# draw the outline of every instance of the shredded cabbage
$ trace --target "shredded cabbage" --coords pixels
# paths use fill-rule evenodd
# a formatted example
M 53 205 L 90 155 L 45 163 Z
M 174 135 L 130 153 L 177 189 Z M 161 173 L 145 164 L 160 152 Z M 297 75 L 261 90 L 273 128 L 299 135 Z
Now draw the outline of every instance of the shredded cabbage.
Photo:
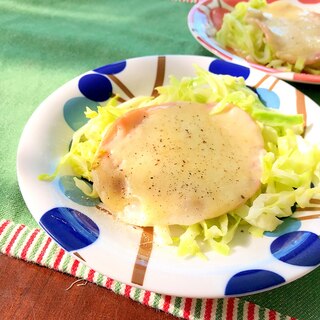
M 301 58 L 298 58 L 295 64 L 288 63 L 277 58 L 275 52 L 266 40 L 263 31 L 255 24 L 251 23 L 246 20 L 247 11 L 252 8 L 253 9 L 260 10 L 267 6 L 267 0 L 251 0 L 248 2 L 239 2 L 230 13 L 224 15 L 222 26 L 215 34 L 215 39 L 225 48 L 231 49 L 238 55 L 249 61 L 267 66 L 268 67 L 288 72 L 305 72 L 319 75 L 320 73 L 319 65 L 305 67 L 305 60 Z
M 174 245 L 178 247 L 178 254 L 204 257 L 203 253 L 208 247 L 222 254 L 229 254 L 231 241 L 239 227 L 245 225 L 249 226 L 249 231 L 255 236 L 262 236 L 264 231 L 272 231 L 282 223 L 281 219 L 292 215 L 292 207 L 296 205 L 302 208 L 310 205 L 310 200 L 316 198 L 320 199 L 320 150 L 317 146 L 309 144 L 301 135 L 304 129 L 304 120 L 302 115 L 286 115 L 264 106 L 254 91 L 247 87 L 243 78 L 238 78 L 225 75 L 216 75 L 195 66 L 196 76 L 179 80 L 171 75 L 169 84 L 157 88 L 159 94 L 156 98 L 150 96 L 133 98 L 123 103 L 119 103 L 116 97 L 110 99 L 105 106 L 99 106 L 96 112 L 88 108 L 85 113 L 88 120 L 87 124 L 74 133 L 70 150 L 61 160 L 55 172 L 51 175 L 41 175 L 42 180 L 53 180 L 64 166 L 71 167 L 77 177 L 92 181 L 91 172 L 93 162 L 101 141 L 106 131 L 113 122 L 131 109 L 178 101 L 188 101 L 215 104 L 214 113 L 220 112 L 231 103 L 248 112 L 260 127 L 265 142 L 265 153 L 261 160 L 263 171 L 260 190 L 242 206 L 217 218 L 209 219 L 190 226 L 180 226 L 180 231 L 177 235 L 172 230 L 177 226 L 156 226 L 154 229 L 156 242 L 165 245 Z M 88 195 L 95 196 L 93 191 L 87 188 L 82 191 Z M 78 181 L 77 186 L 82 189 L 82 185 Z

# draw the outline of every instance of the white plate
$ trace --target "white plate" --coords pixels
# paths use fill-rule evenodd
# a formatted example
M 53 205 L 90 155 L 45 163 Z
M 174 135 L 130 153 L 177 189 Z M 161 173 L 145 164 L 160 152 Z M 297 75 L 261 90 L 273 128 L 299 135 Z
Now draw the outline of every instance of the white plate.
M 227 61 L 251 67 L 265 72 L 281 79 L 296 82 L 315 84 L 320 84 L 320 75 L 314 75 L 302 73 L 286 72 L 280 72 L 275 69 L 270 68 L 257 64 L 249 62 L 223 48 L 210 34 L 212 34 L 212 30 L 216 29 L 214 25 L 214 19 L 222 15 L 224 11 L 231 11 L 239 0 L 203 0 L 193 6 L 188 15 L 188 25 L 192 35 L 203 47 L 218 57 Z M 288 2 L 304 7 L 311 11 L 315 11 L 320 13 L 320 1 L 296 0 L 288 0 Z
M 213 252 L 207 253 L 208 261 L 204 261 L 198 258 L 182 258 L 177 256 L 173 247 L 151 247 L 151 231 L 132 227 L 115 221 L 111 217 L 95 207 L 96 203 L 88 201 L 70 182 L 71 177 L 65 176 L 50 183 L 38 180 L 38 174 L 53 172 L 62 155 L 67 152 L 74 131 L 86 121 L 83 115 L 84 106 L 102 104 L 112 93 L 116 93 L 126 100 L 132 96 L 150 95 L 155 86 L 167 83 L 169 75 L 174 75 L 178 78 L 185 76 L 194 76 L 194 64 L 215 73 L 221 73 L 244 76 L 248 85 L 256 89 L 261 98 L 269 105 L 289 114 L 301 112 L 307 115 L 307 138 L 317 141 L 319 137 L 320 108 L 312 101 L 287 83 L 262 72 L 208 57 L 192 56 L 172 56 L 153 56 L 130 59 L 96 69 L 78 77 L 65 84 L 46 99 L 35 111 L 26 125 L 20 140 L 17 157 L 17 169 L 20 188 L 28 208 L 36 220 L 52 238 L 66 250 L 81 259 L 92 268 L 114 279 L 152 291 L 171 295 L 193 297 L 217 297 L 241 295 L 270 289 L 301 277 L 316 267 L 320 261 L 320 241 L 318 237 L 320 222 L 315 212 L 298 212 L 302 217 L 286 220 L 282 229 L 261 238 L 253 238 L 245 232 L 239 232 L 236 236 L 230 256 L 223 256 Z M 311 216 L 315 219 L 304 219 L 303 216 Z M 147 242 L 140 247 L 140 241 Z

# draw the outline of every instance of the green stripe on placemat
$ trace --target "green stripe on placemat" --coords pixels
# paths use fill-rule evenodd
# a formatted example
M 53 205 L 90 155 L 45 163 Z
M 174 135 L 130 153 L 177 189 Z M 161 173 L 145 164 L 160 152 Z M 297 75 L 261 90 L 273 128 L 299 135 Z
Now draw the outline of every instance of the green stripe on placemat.
M 158 308 L 160 300 L 161 300 L 161 295 L 157 293 L 156 292 L 152 306 L 154 308 Z
M 226 319 L 227 315 L 239 320 L 269 320 L 271 319 L 292 320 L 295 319 L 272 311 L 273 316 L 270 318 L 268 309 L 252 304 L 257 312 L 253 315 L 246 312 L 249 303 L 244 300 L 235 298 L 217 299 L 190 299 L 178 297 L 171 297 L 147 291 L 142 289 L 124 285 L 123 283 L 113 280 L 101 274 L 94 271 L 71 256 L 50 239 L 42 230 L 36 229 L 31 230 L 22 225 L 16 225 L 12 222 L 7 220 L 0 220 L 0 252 L 19 258 L 23 252 L 25 260 L 49 267 L 65 273 L 71 274 L 75 272 L 76 276 L 85 280 L 91 279 L 94 283 L 105 287 L 109 284 L 110 289 L 116 293 L 124 295 L 126 291 L 130 293 L 131 299 L 148 305 L 151 307 L 170 313 L 175 316 L 192 320 L 202 319 L 211 320 L 221 320 Z M 76 271 L 71 271 L 74 264 L 78 264 Z M 14 249 L 8 250 L 9 246 Z M 216 308 L 211 307 L 216 304 Z
M 141 292 L 141 289 L 137 288 L 134 293 L 134 299 L 135 301 L 139 301 Z
M 217 320 L 224 320 L 222 319 L 223 309 L 224 305 L 223 300 L 219 299 L 217 302 L 216 317 Z
M 32 262 L 35 258 L 35 255 L 37 251 L 38 251 L 40 246 L 43 242 L 46 235 L 44 232 L 41 232 L 38 239 L 37 240 L 32 249 L 30 253 L 30 256 L 29 257 Z
M 100 286 L 104 285 L 103 284 L 104 276 L 103 275 L 99 273 L 97 278 L 96 283 Z
M 202 300 L 200 299 L 196 299 L 195 311 L 194 316 L 195 319 L 200 319 L 201 308 L 202 306 Z
M 179 314 L 179 310 L 180 312 L 181 306 L 182 298 L 178 297 L 176 297 L 174 305 L 174 309 L 172 313 L 174 316 L 178 316 Z
M 237 309 L 238 320 L 242 320 L 244 319 L 243 312 L 244 305 L 245 301 L 240 299 L 238 302 Z M 261 318 L 260 315 L 259 318 Z

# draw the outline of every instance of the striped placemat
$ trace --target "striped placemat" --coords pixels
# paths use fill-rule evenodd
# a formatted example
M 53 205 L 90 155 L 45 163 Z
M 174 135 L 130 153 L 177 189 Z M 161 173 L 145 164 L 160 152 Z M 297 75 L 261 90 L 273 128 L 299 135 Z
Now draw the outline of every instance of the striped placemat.
M 0 252 L 4 254 L 30 262 L 31 262 L 72 275 L 80 279 L 86 280 L 111 290 L 117 294 L 129 297 L 133 300 L 145 305 L 158 309 L 184 319 L 203 319 L 207 320 L 230 319 L 234 320 L 238 319 L 249 320 L 296 320 L 296 318 L 282 315 L 277 312 L 237 298 L 215 299 L 201 299 L 185 298 L 163 295 L 138 288 L 114 280 L 95 271 L 82 263 L 57 245 L 45 232 L 40 229 L 30 229 L 26 226 L 22 224 L 16 224 L 8 220 L 0 220 Z

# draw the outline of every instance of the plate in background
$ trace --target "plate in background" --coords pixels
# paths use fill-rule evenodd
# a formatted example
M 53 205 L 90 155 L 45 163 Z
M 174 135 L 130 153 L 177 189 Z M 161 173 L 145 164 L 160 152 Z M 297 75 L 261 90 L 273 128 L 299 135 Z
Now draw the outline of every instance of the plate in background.
M 242 58 L 225 49 L 214 39 L 213 32 L 216 28 L 215 26 L 222 20 L 223 15 L 227 12 L 231 11 L 234 6 L 241 1 L 237 0 L 203 0 L 194 5 L 190 11 L 188 17 L 188 24 L 190 32 L 199 44 L 218 57 L 224 60 L 257 69 L 284 80 L 303 83 L 316 84 L 320 84 L 320 75 L 313 75 L 304 73 L 284 72 L 258 64 L 249 62 Z M 304 7 L 311 11 L 315 11 L 320 13 L 320 1 L 288 0 L 288 2 Z

